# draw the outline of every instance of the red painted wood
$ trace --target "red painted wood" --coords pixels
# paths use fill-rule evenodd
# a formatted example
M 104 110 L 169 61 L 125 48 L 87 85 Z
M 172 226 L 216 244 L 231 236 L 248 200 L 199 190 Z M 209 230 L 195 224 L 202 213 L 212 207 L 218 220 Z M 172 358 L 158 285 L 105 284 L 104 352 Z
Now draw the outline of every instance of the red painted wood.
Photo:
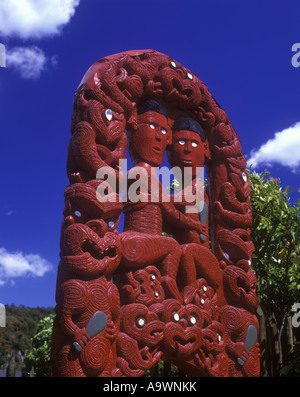
M 67 169 L 70 184 L 66 187 L 61 234 L 60 261 L 58 269 L 56 293 L 56 315 L 53 333 L 51 359 L 51 376 L 70 377 L 111 376 L 141 376 L 161 359 L 175 363 L 190 376 L 259 376 L 260 366 L 259 346 L 257 342 L 248 352 L 244 344 L 249 326 L 254 326 L 258 334 L 258 324 L 255 313 L 257 306 L 255 275 L 251 269 L 251 255 L 254 250 L 250 235 L 252 218 L 249 196 L 250 191 L 245 159 L 242 153 L 240 141 L 224 110 L 216 102 L 205 85 L 196 75 L 168 56 L 152 50 L 144 50 L 112 55 L 96 62 L 87 72 L 81 82 L 75 95 L 68 154 Z M 208 209 L 207 219 L 201 223 L 198 213 L 186 213 L 187 201 L 171 195 L 160 183 L 156 202 L 143 201 L 156 192 L 150 182 L 144 186 L 140 202 L 122 202 L 118 184 L 127 180 L 129 190 L 137 179 L 126 179 L 119 162 L 126 159 L 126 146 L 132 161 L 131 177 L 136 170 L 141 170 L 154 182 L 154 167 L 160 167 L 166 152 L 171 167 L 191 167 L 191 190 L 197 197 L 202 194 Z M 86 327 L 93 314 L 98 311 L 105 312 L 107 324 L 104 330 L 92 337 L 87 334 Z M 105 177 L 97 178 L 97 171 L 104 167 L 110 176 L 116 175 L 117 187 L 106 184 L 109 200 L 99 200 L 97 189 Z M 204 166 L 207 172 L 208 186 L 204 192 L 195 168 Z M 182 117 L 194 120 L 201 126 L 199 131 L 188 124 L 181 125 L 178 121 Z M 160 106 L 143 109 L 146 100 L 156 101 Z M 124 231 L 116 231 L 123 211 Z M 73 342 L 81 343 L 82 351 L 75 350 Z M 243 358 L 244 365 L 239 365 L 238 358 Z

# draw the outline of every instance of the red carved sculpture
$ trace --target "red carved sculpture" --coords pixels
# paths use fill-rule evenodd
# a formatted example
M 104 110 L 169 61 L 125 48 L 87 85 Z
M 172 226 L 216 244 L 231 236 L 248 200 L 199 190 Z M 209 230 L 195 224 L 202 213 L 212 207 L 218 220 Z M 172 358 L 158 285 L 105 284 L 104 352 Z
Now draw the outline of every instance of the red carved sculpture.
M 241 151 L 241 144 L 225 112 L 217 103 L 197 76 L 166 55 L 150 50 L 127 52 L 106 57 L 92 65 L 83 78 L 75 95 L 67 164 L 67 170 L 70 183 L 65 190 L 65 205 L 61 230 L 60 261 L 57 274 L 56 311 L 52 338 L 51 376 L 68 377 L 140 377 L 160 360 L 173 363 L 190 376 L 259 376 L 260 366 L 258 335 L 256 280 L 251 268 L 251 255 L 255 249 L 249 235 L 252 219 L 249 195 L 250 191 L 245 159 Z M 184 181 L 174 193 L 168 191 L 157 175 L 157 169 L 164 164 L 166 158 L 176 178 L 185 175 Z M 127 148 L 132 166 L 126 173 L 121 169 L 126 159 Z M 205 166 L 208 184 L 203 186 L 199 173 Z

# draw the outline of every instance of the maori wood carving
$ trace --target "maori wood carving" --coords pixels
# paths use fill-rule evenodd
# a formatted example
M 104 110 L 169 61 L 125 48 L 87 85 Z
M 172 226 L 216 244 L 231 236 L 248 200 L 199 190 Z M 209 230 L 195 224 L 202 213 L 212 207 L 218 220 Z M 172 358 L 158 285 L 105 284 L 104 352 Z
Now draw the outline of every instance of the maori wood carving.
M 64 194 L 65 203 L 61 232 L 60 262 L 58 268 L 56 294 L 56 315 L 52 337 L 51 376 L 80 377 L 140 377 L 161 359 L 175 364 L 190 376 L 259 376 L 258 322 L 255 314 L 257 305 L 255 276 L 251 269 L 251 254 L 255 250 L 249 234 L 252 220 L 249 196 L 249 181 L 239 139 L 225 112 L 214 99 L 206 86 L 196 75 L 168 56 L 152 50 L 142 50 L 112 55 L 97 61 L 85 74 L 75 94 L 67 163 L 69 182 Z M 202 196 L 201 211 L 187 212 L 188 203 L 180 189 L 173 194 L 163 187 L 154 171 L 163 164 L 165 154 L 171 169 L 189 170 L 190 188 L 196 198 Z M 138 180 L 135 170 L 142 170 L 149 182 L 139 190 L 139 201 L 122 200 L 120 187 L 130 190 Z M 133 167 L 125 174 L 120 167 L 128 152 Z M 208 182 L 205 188 L 199 181 L 198 169 L 205 166 Z M 106 319 L 105 324 L 98 324 L 94 317 L 100 311 Z M 158 200 L 151 200 L 154 189 L 150 182 L 156 179 Z

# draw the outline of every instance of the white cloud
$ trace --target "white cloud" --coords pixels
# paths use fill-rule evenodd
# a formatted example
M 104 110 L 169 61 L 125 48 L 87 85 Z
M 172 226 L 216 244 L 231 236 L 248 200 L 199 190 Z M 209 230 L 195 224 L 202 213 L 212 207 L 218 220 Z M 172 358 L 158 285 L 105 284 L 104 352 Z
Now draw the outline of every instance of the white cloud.
M 74 14 L 80 0 L 5 0 L 0 2 L 0 34 L 5 36 L 18 37 L 23 39 L 38 38 L 55 35 L 60 33 L 63 26 L 66 25 Z
M 0 36 L 8 37 L 15 37 L 23 39 L 38 39 L 59 34 L 64 26 L 69 22 L 81 0 L 1 0 L 0 5 Z M 58 60 L 57 54 L 49 59 L 40 48 L 36 46 L 26 47 L 20 46 L 7 51 L 6 60 L 7 67 L 14 68 L 24 79 L 37 79 L 46 68 L 47 63 L 51 63 L 53 67 L 57 66 Z
M 274 138 L 270 139 L 257 150 L 251 150 L 250 157 L 247 162 L 248 166 L 252 165 L 252 169 L 262 165 L 271 166 L 277 164 L 290 168 L 293 172 L 297 172 L 300 167 L 300 122 L 298 122 L 292 126 L 274 134 Z
M 7 50 L 6 59 L 7 67 L 12 68 L 21 75 L 24 79 L 36 79 L 40 77 L 42 71 L 46 69 L 46 64 L 48 59 L 44 53 L 40 48 L 35 46 L 29 47 L 17 47 Z
M 33 276 L 40 277 L 44 276 L 46 272 L 50 271 L 52 268 L 52 264 L 48 261 L 37 254 L 24 254 L 21 252 L 9 252 L 4 248 L 0 248 L 0 285 L 4 285 L 8 280 L 18 277 L 28 277 Z

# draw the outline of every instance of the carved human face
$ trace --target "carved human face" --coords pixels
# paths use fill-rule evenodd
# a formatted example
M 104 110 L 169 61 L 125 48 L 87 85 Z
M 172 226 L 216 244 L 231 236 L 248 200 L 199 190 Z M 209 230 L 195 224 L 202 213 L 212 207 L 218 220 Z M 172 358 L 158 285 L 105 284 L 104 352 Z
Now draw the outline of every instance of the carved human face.
M 159 320 L 159 318 L 156 313 L 151 311 L 151 309 L 146 306 L 142 304 L 136 303 L 122 306 L 121 311 L 121 330 L 127 334 L 131 338 L 137 341 L 142 345 L 144 344 L 146 346 L 151 347 L 155 346 L 162 341 L 163 337 L 163 333 L 165 328 L 165 323 Z
M 203 339 L 201 328 L 203 324 L 203 316 L 199 307 L 195 305 L 191 304 L 182 306 L 178 301 L 171 299 L 163 301 L 163 311 L 162 316 L 166 325 L 165 325 L 163 345 L 168 354 L 172 356 L 176 355 L 178 359 L 185 360 L 190 360 L 200 347 L 202 343 Z
M 177 130 L 173 132 L 172 144 L 170 150 L 168 150 L 168 157 L 171 167 L 179 167 L 183 171 L 184 168 L 187 167 L 191 170 L 193 176 L 196 176 L 196 167 L 203 167 L 205 160 L 205 156 L 207 148 L 206 142 L 202 142 L 200 136 L 195 132 L 187 130 Z
M 141 162 L 145 162 L 153 166 L 160 166 L 162 163 L 165 151 L 167 146 L 171 140 L 171 131 L 169 125 L 168 127 L 167 119 L 164 115 L 152 111 L 148 111 L 138 116 L 138 123 L 137 130 L 132 135 L 130 141 L 131 154 L 135 163 Z

